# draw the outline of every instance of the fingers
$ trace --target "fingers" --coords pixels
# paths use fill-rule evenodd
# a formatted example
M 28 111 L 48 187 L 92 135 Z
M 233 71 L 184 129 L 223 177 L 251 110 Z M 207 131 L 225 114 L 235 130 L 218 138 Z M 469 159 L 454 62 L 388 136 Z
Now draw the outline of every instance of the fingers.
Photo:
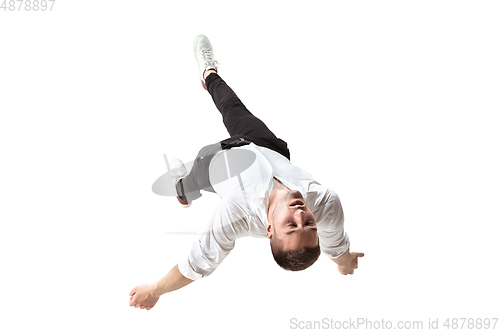
M 129 304 L 130 306 L 134 306 L 136 308 L 140 306 L 140 303 L 144 302 L 142 301 L 144 300 L 140 300 L 140 294 L 134 293 L 133 296 L 130 297 Z
M 134 306 L 135 308 L 146 309 L 148 311 L 153 308 L 155 304 L 150 304 L 152 303 L 147 304 L 143 303 L 141 304 L 135 304 Z
M 130 297 L 129 305 L 134 307 L 135 308 L 145 309 L 149 311 L 150 310 L 155 306 L 156 302 L 152 303 L 151 301 L 145 300 L 139 300 L 138 301 L 137 296 L 134 296 Z
M 130 291 L 129 296 L 132 296 L 136 293 L 137 287 L 134 288 Z
M 131 298 L 130 302 L 129 300 L 129 305 L 134 307 L 135 308 L 140 308 L 142 309 L 146 306 L 140 303 L 142 302 L 137 302 L 137 299 L 135 298 Z
M 342 267 L 338 266 L 339 273 L 343 275 L 352 275 L 354 271 L 353 270 L 349 271 L 344 268 L 345 269 L 341 269 L 341 268 Z
M 364 253 L 363 253 L 359 252 L 361 253 L 356 253 L 355 262 L 355 269 L 359 268 L 358 267 L 358 258 L 364 257 Z

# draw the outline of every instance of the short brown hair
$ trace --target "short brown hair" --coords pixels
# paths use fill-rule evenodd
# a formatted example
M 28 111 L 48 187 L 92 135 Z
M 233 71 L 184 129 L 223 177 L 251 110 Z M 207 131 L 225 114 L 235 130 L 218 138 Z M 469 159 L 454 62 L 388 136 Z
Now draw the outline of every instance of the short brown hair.
M 274 258 L 277 264 L 282 268 L 286 270 L 293 271 L 300 271 L 305 269 L 311 266 L 318 258 L 321 252 L 319 242 L 317 246 L 313 248 L 303 248 L 299 250 L 291 251 L 283 251 L 280 246 L 279 242 L 273 242 L 271 238 L 271 250 Z

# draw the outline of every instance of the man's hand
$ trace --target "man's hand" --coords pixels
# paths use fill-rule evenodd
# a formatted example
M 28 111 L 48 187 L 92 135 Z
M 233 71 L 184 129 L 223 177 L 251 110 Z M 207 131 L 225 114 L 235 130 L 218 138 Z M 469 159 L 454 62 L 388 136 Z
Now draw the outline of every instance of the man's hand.
M 130 297 L 129 305 L 138 308 L 149 310 L 156 304 L 160 296 L 164 294 L 181 288 L 193 282 L 194 281 L 183 276 L 180 272 L 177 265 L 169 271 L 170 272 L 157 282 L 153 284 L 145 284 L 137 286 L 129 293 Z
M 353 252 L 349 254 L 349 256 L 344 265 L 340 266 L 339 264 L 338 268 L 339 272 L 344 275 L 353 274 L 355 269 L 359 268 L 358 267 L 358 258 L 364 256 L 364 253 L 361 253 Z
M 154 285 L 144 284 L 135 287 L 129 294 L 131 296 L 130 298 L 129 305 L 137 308 L 149 310 L 154 307 L 158 300 L 159 300 L 159 296 L 155 297 L 153 294 L 156 289 Z
M 354 273 L 354 269 L 358 269 L 358 258 L 363 257 L 365 253 L 352 252 L 351 254 L 348 249 L 346 252 L 339 257 L 332 260 L 338 264 L 338 269 L 341 274 L 345 275 L 352 274 Z

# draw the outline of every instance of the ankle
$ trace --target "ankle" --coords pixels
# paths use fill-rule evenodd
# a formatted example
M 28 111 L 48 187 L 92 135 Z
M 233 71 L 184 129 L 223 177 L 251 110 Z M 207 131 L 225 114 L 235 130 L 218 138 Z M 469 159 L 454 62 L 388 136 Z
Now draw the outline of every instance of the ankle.
M 209 69 L 211 70 L 205 70 L 203 76 L 205 81 L 208 76 L 209 75 L 212 73 L 217 73 L 217 71 L 213 69 Z

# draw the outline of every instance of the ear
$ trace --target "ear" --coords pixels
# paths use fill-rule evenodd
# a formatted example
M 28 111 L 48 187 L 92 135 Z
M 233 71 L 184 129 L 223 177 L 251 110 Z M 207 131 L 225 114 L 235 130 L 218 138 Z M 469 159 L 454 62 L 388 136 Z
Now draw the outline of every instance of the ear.
M 272 226 L 270 221 L 268 225 L 267 224 L 266 232 L 268 239 L 271 239 L 273 230 L 272 231 Z

